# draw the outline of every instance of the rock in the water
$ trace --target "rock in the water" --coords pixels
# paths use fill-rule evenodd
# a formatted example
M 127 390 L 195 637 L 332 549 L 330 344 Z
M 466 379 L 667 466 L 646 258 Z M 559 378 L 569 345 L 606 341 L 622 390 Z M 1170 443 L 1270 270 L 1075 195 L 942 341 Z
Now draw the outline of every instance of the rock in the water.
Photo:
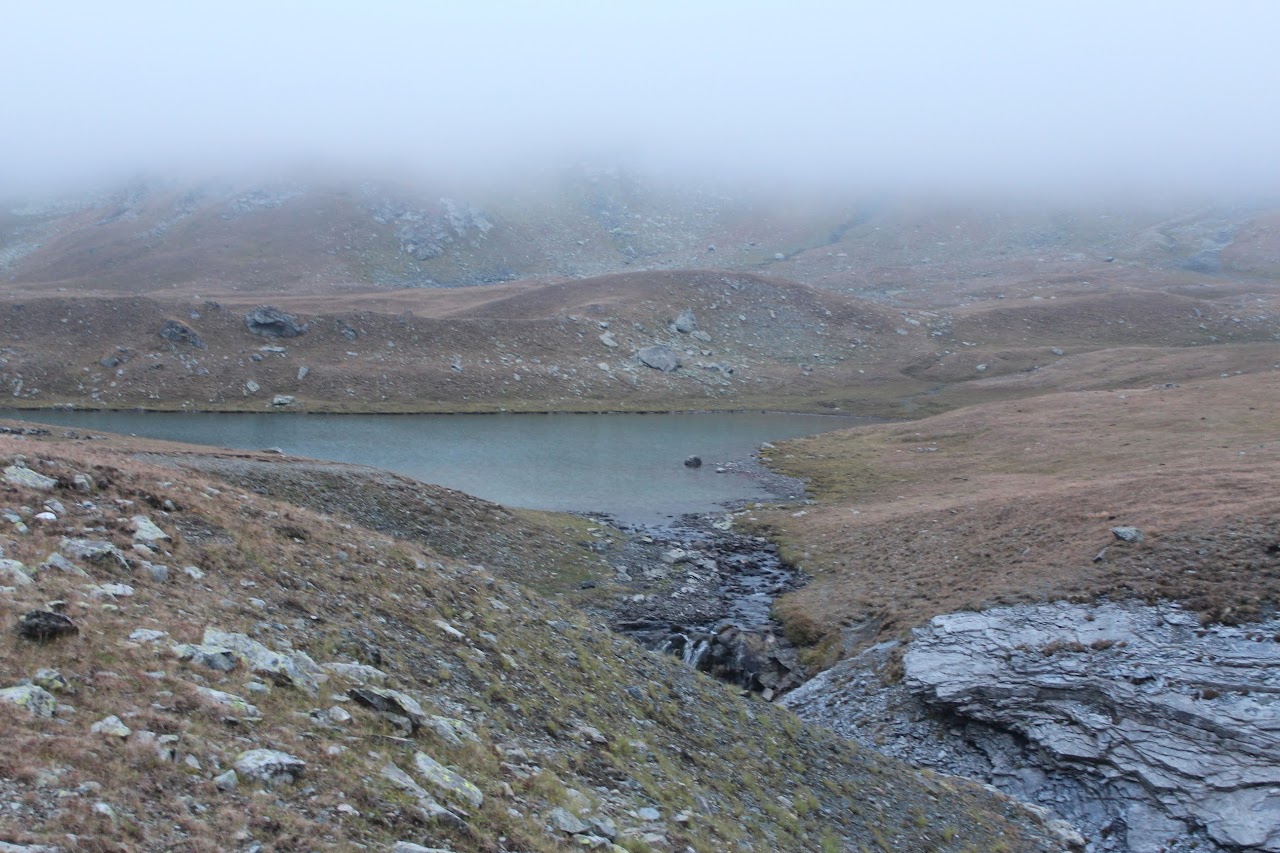
M 305 334 L 309 327 L 298 323 L 295 317 L 272 306 L 260 306 L 247 313 L 244 318 L 245 325 L 251 333 L 266 337 L 277 338 L 291 338 Z
M 1118 540 L 1134 544 L 1143 541 L 1144 536 L 1138 528 L 1131 526 L 1119 526 L 1111 528 L 1111 532 Z
M 699 456 L 691 455 L 685 459 L 683 464 L 687 467 L 692 468 L 698 468 L 702 466 L 702 460 Z
M 34 684 L 24 684 L 0 690 L 0 705 L 10 705 L 25 709 L 33 716 L 42 717 L 52 717 L 56 709 L 57 701 L 53 694 Z
M 637 354 L 638 359 L 646 366 L 664 372 L 673 372 L 681 366 L 678 356 L 671 347 L 664 345 L 655 345 L 640 349 Z
M 12 485 L 20 487 L 44 491 L 52 490 L 57 484 L 57 480 L 34 471 L 21 464 L 14 464 L 7 467 L 3 470 L 4 480 Z
M 478 787 L 460 775 L 440 764 L 424 753 L 418 752 L 415 756 L 415 766 L 421 778 L 444 795 L 470 804 L 472 808 L 478 808 L 483 804 L 484 796 Z
M 173 320 L 166 320 L 158 333 L 160 337 L 172 343 L 189 345 L 201 350 L 207 349 L 207 345 L 196 332 L 184 324 Z
M 285 752 L 268 749 L 253 749 L 241 753 L 237 756 L 234 767 L 238 775 L 252 781 L 259 781 L 269 785 L 280 784 L 291 784 L 301 777 L 306 767 L 306 762 Z
M 1171 606 L 1052 604 L 937 616 L 914 640 L 904 659 L 905 685 L 931 703 L 1026 739 L 1040 764 L 1039 773 L 1059 773 L 1074 779 L 1079 788 L 1068 796 L 1060 786 L 1054 793 L 1055 809 L 1073 819 L 1095 815 L 1093 833 L 1112 823 L 1124 826 L 1128 849 L 1156 850 L 1173 827 L 1179 835 L 1189 826 L 1202 826 L 1212 840 L 1225 847 L 1280 851 L 1280 734 L 1274 698 L 1280 691 L 1280 620 L 1254 626 L 1202 628 L 1196 615 Z
M 44 642 L 68 635 L 78 633 L 78 628 L 70 618 L 62 614 L 44 610 L 35 610 L 24 614 L 19 619 L 17 630 L 19 635 L 26 639 L 38 642 Z

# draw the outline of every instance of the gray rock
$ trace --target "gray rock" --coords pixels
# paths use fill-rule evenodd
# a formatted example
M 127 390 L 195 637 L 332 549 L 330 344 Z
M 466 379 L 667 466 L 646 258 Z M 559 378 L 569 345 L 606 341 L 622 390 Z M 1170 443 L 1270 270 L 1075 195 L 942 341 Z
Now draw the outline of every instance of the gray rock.
M 133 532 L 133 541 L 150 545 L 157 542 L 170 541 L 171 537 L 147 517 L 142 515 L 133 516 L 130 523 Z
M 1118 526 L 1111 528 L 1111 532 L 1118 540 L 1134 544 L 1140 543 L 1145 537 L 1138 528 L 1131 526 Z
M 133 631 L 129 636 L 129 640 L 144 643 L 155 642 L 169 636 L 167 632 L 151 629 L 140 628 Z
M 116 715 L 111 715 L 98 722 L 91 725 L 90 730 L 93 733 L 123 739 L 128 737 L 133 731 L 126 725 Z
M 188 345 L 204 351 L 208 347 L 195 331 L 184 324 L 173 320 L 166 320 L 158 333 L 161 338 L 176 344 Z
M 375 684 L 380 685 L 385 684 L 388 678 L 387 673 L 375 667 L 363 664 L 336 662 L 322 664 L 323 669 L 332 676 L 340 678 L 352 683 L 363 685 Z
M 57 549 L 68 558 L 106 567 L 129 569 L 131 565 L 123 552 L 107 541 L 76 538 L 62 538 Z
M 615 348 L 619 345 L 611 332 L 606 331 L 597 337 L 603 345 L 609 348 Z
M 238 787 L 238 777 L 235 769 L 230 769 L 219 775 L 214 777 L 213 781 L 218 790 L 226 792 L 234 790 Z
M 691 309 L 686 308 L 681 311 L 674 320 L 673 325 L 676 331 L 680 333 L 690 333 L 695 331 L 698 327 L 696 319 Z
M 216 671 L 227 672 L 234 670 L 237 665 L 237 656 L 230 650 L 222 647 L 200 644 L 179 644 L 172 647 L 173 653 L 181 660 L 188 660 Z
M 382 714 L 394 715 L 408 720 L 412 731 L 416 731 L 426 720 L 426 716 L 420 704 L 410 696 L 400 691 L 369 686 L 353 688 L 349 694 L 358 704 L 368 707 Z
M 459 747 L 467 743 L 480 743 L 479 737 L 467 724 L 459 720 L 437 715 L 430 715 L 424 722 L 424 727 L 429 729 L 451 746 Z
M 683 463 L 686 467 L 693 468 L 698 468 L 702 466 L 702 460 L 699 456 L 693 455 L 686 458 Z
M 637 811 L 637 815 L 641 820 L 650 821 L 656 821 L 660 819 L 661 815 L 658 809 L 651 807 L 643 807 Z
M 454 853 L 450 850 L 445 848 L 427 847 L 415 843 L 400 841 L 393 846 L 391 853 Z
M 203 697 L 214 704 L 224 707 L 246 718 L 253 719 L 261 719 L 261 713 L 259 709 L 241 697 L 227 692 L 201 686 L 196 688 L 197 692 Z
M 296 402 L 296 397 L 292 395 L 274 395 L 271 401 L 271 406 L 282 407 L 286 407 L 294 405 Z
M 248 780 L 261 782 L 269 785 L 282 784 L 291 784 L 302 776 L 307 765 L 301 759 L 281 751 L 269 749 L 254 749 L 240 753 L 235 760 L 234 768 L 238 775 Z
M 57 480 L 34 471 L 21 464 L 13 464 L 3 469 L 4 480 L 12 485 L 24 488 L 46 491 L 50 490 L 57 485 Z
M 915 638 L 904 660 L 906 686 L 930 703 L 1027 740 L 1044 773 L 1069 775 L 1078 784 L 1073 794 L 1058 788 L 1056 810 L 1094 818 L 1090 835 L 1113 820 L 1125 824 L 1128 849 L 1157 850 L 1171 827 L 1201 826 L 1222 847 L 1280 851 L 1280 734 L 1275 699 L 1280 693 L 1280 645 L 1269 639 L 1280 633 L 1280 619 L 1254 626 L 1201 628 L 1198 617 L 1171 606 L 1057 604 L 1015 607 L 937 617 Z M 1013 758 L 998 763 L 1012 767 Z
M 54 695 L 34 684 L 24 684 L 0 690 L 0 705 L 12 706 L 26 710 L 30 715 L 38 717 L 52 717 L 58 704 Z
M 274 338 L 290 338 L 303 335 L 308 331 L 309 326 L 299 324 L 294 316 L 284 312 L 272 306 L 260 306 L 247 313 L 244 318 L 245 325 L 251 333 L 265 337 Z
M 133 596 L 135 591 L 133 587 L 127 584 L 113 583 L 108 584 L 102 584 L 89 587 L 89 594 L 91 598 L 100 599 L 114 599 Z
M 587 824 L 563 807 L 556 807 L 549 813 L 549 821 L 554 828 L 569 835 L 576 835 L 588 832 L 589 828 Z
M 284 653 L 273 651 L 257 641 L 242 634 L 224 632 L 208 627 L 203 634 L 203 645 L 228 649 L 254 673 L 270 678 L 278 684 L 296 687 L 312 695 L 317 695 L 321 681 L 327 678 L 313 660 L 303 652 L 295 651 Z
M 587 822 L 591 830 L 596 834 L 607 839 L 611 842 L 615 841 L 618 835 L 618 830 L 614 821 L 608 816 L 599 815 L 588 818 Z
M 419 752 L 415 756 L 415 766 L 420 777 L 429 785 L 446 797 L 450 797 L 467 803 L 473 808 L 479 809 L 485 797 L 478 787 L 460 775 L 438 763 L 425 753 Z
M 255 394 L 262 389 L 261 388 L 260 384 L 254 380 L 251 379 L 246 381 L 244 386 L 246 394 Z
M 0 853 L 62 853 L 62 848 L 53 846 L 34 844 L 17 844 L 0 841 Z
M 26 573 L 24 564 L 19 561 L 0 557 L 0 585 L 26 586 L 33 582 L 31 577 Z
M 38 686 L 56 694 L 74 692 L 66 678 L 57 669 L 42 668 L 33 675 L 32 682 Z
M 641 363 L 650 368 L 664 372 L 672 372 L 678 369 L 682 365 L 676 353 L 671 347 L 664 345 L 655 345 L 639 349 L 637 356 Z
M 88 573 L 59 553 L 55 552 L 47 556 L 45 560 L 41 562 L 37 568 L 40 570 L 46 570 L 50 569 L 59 571 L 68 574 L 81 577 L 89 577 Z

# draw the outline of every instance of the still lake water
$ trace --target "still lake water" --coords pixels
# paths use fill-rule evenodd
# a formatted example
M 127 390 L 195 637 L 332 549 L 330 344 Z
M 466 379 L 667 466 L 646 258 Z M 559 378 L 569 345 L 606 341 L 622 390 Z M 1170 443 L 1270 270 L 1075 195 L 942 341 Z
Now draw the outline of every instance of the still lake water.
M 630 524 L 659 524 L 683 513 L 714 511 L 726 501 L 769 497 L 756 481 L 742 473 L 716 474 L 717 463 L 749 458 L 761 443 L 813 434 L 873 421 L 865 418 L 767 413 L 419 415 L 223 414 L 0 410 L 1 417 L 238 449 L 281 448 L 286 454 L 375 466 L 515 507 L 608 513 Z M 697 470 L 683 466 L 684 458 L 698 454 L 705 464 Z

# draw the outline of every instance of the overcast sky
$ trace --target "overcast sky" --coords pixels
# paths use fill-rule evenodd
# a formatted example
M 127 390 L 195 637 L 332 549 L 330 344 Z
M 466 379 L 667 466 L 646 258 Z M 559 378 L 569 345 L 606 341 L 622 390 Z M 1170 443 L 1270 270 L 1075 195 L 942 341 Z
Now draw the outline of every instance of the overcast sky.
M 741 0 L 358 2 L 5 0 L 0 6 L 0 50 L 5 69 L 0 88 L 0 178 L 10 187 L 122 169 L 162 171 L 180 166 L 212 171 L 239 164 L 304 159 L 443 172 L 487 168 L 523 157 L 530 163 L 619 155 L 657 165 L 692 167 L 772 180 L 826 176 L 874 184 L 1060 186 L 1098 183 L 1280 190 L 1280 3 L 1273 0 L 1108 0 L 756 2 Z

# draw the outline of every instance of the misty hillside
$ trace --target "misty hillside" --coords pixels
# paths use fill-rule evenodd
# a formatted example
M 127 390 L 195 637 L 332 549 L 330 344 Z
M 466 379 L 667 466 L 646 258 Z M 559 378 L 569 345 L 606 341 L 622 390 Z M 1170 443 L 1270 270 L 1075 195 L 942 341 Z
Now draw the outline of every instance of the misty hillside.
M 328 293 L 360 289 L 449 288 L 540 277 L 580 277 L 630 269 L 720 269 L 763 272 L 879 300 L 918 302 L 927 287 L 929 302 L 990 298 L 1033 283 L 1108 283 L 1195 287 L 1230 279 L 1271 280 L 1280 272 L 1280 211 L 1269 207 L 1115 206 L 1096 203 L 1042 207 L 967 207 L 861 194 L 744 194 L 712 183 L 691 186 L 639 170 L 579 167 L 501 190 L 434 191 L 407 183 L 210 181 L 190 184 L 144 179 L 114 190 L 58 199 L 12 200 L 0 211 L 0 282 L 16 292 L 35 293 L 62 288 L 137 294 Z

